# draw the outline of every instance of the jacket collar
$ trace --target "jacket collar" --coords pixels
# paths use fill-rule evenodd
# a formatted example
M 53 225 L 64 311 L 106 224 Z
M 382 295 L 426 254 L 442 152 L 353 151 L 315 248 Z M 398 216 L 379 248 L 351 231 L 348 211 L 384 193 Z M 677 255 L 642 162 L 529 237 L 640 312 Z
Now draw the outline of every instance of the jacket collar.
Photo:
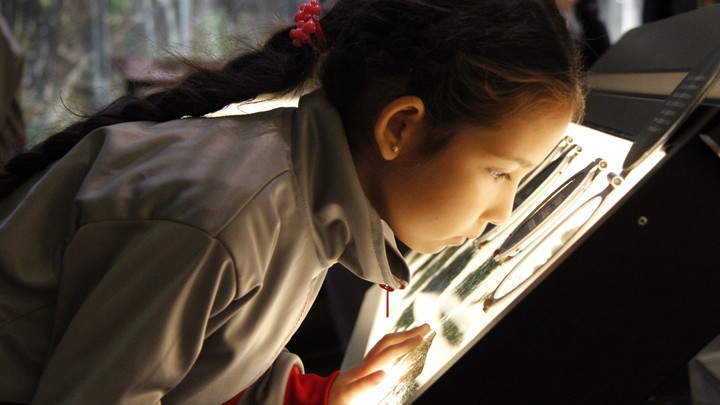
M 360 185 L 339 114 L 320 90 L 304 96 L 300 99 L 295 117 L 292 152 L 292 159 L 303 198 L 307 206 L 318 256 L 322 262 L 329 266 L 338 261 L 359 277 L 374 283 L 383 284 L 397 289 L 409 282 L 409 270 L 395 243 L 393 232 L 380 218 L 364 194 Z

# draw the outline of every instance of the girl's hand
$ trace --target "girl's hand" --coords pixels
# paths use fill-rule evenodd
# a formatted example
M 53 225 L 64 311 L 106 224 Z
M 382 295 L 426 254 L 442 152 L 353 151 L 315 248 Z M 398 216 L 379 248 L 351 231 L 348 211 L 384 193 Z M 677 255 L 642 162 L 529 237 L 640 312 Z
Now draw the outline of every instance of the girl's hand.
M 385 335 L 367 354 L 362 361 L 351 368 L 339 374 L 331 386 L 328 403 L 332 405 L 344 405 L 352 403 L 353 399 L 360 397 L 367 392 L 372 390 L 382 383 L 386 376 L 383 369 L 392 365 L 401 357 L 410 351 L 422 342 L 424 334 L 430 330 L 429 325 L 425 324 L 409 330 Z

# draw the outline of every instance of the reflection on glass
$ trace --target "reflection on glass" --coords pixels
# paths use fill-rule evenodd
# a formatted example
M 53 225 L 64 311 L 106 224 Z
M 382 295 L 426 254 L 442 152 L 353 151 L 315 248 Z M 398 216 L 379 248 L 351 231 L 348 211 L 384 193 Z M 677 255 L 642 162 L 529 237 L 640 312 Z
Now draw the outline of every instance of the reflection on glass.
M 572 145 L 564 150 L 564 152 L 557 156 L 552 161 L 538 167 L 540 169 L 533 172 L 527 177 L 523 179 L 518 187 L 518 191 L 514 200 L 514 208 L 520 206 L 527 198 L 544 184 L 549 184 L 565 171 L 564 170 L 577 155 L 582 151 L 582 147 L 578 145 Z
M 461 247 L 459 246 L 453 246 L 447 248 L 440 252 L 435 254 L 431 259 L 427 260 L 423 266 L 418 269 L 415 273 L 413 282 L 410 287 L 407 294 L 411 295 L 418 289 L 428 280 L 435 275 L 435 273 L 443 267 L 448 259 Z
M 564 136 L 555 147 L 543 160 L 537 167 L 523 178 L 518 185 L 518 189 L 521 190 L 527 187 L 531 181 L 532 181 L 537 177 L 547 177 L 547 173 L 553 172 L 547 169 L 548 166 L 557 166 L 567 152 L 574 142 L 573 138 L 569 136 Z
M 449 285 L 466 267 L 477 252 L 470 244 L 466 244 L 465 249 L 454 259 L 448 265 L 444 260 L 440 260 L 436 263 L 437 268 L 424 273 L 421 281 L 416 283 L 416 291 L 429 277 L 434 276 L 421 291 L 425 293 L 442 293 Z M 399 331 L 408 329 L 415 322 L 414 311 L 414 306 L 415 302 L 413 299 L 400 316 L 393 327 L 393 331 Z M 457 251 L 459 247 L 454 247 L 447 250 L 443 255 L 448 257 Z M 408 294 L 403 298 L 407 299 L 411 296 Z
M 571 138 L 567 137 L 560 143 L 564 146 L 562 148 L 556 147 L 559 153 L 551 154 L 546 159 L 528 178 L 524 179 L 519 187 L 514 201 L 513 216 L 509 221 L 488 231 L 475 241 L 476 247 L 481 247 L 491 241 L 506 229 L 514 227 L 530 208 L 536 204 L 543 193 L 543 191 L 547 189 L 561 176 L 572 161 L 583 149 L 578 145 L 570 145 Z
M 456 294 L 464 301 L 490 273 L 504 263 L 522 251 L 531 244 L 548 233 L 549 229 L 567 207 L 571 205 L 588 186 L 600 171 L 607 167 L 607 163 L 601 159 L 597 159 L 578 172 L 561 185 L 554 191 L 519 224 L 492 257 L 467 276 L 456 289 Z M 545 223 L 548 226 L 542 227 Z
M 468 275 L 459 285 L 454 292 L 459 296 L 459 298 L 463 301 L 476 289 L 478 285 L 488 277 L 491 273 L 493 271 L 499 267 L 501 263 L 493 257 L 487 260 L 479 267 Z
M 609 185 L 602 191 L 587 200 L 553 228 L 549 235 L 531 249 L 527 254 L 508 274 L 491 294 L 483 302 L 483 306 L 486 310 L 520 286 L 533 275 L 557 253 L 597 211 L 609 193 L 621 184 L 623 180 L 621 176 L 611 175 L 609 179 Z
M 565 182 L 554 191 L 527 216 L 502 244 L 497 254 L 498 260 L 506 260 L 518 253 L 539 237 L 541 233 L 532 231 L 546 223 L 552 224 L 563 213 L 563 209 L 571 204 L 590 184 L 599 172 L 607 167 L 607 163 L 601 159 L 596 159 Z
M 450 318 L 446 316 L 441 320 L 442 331 L 442 335 L 451 345 L 456 346 L 461 345 L 463 338 L 463 333 L 457 323 Z
M 398 319 L 393 329 L 393 332 L 403 331 L 409 329 L 415 321 L 414 314 L 414 300 L 406 308 L 402 313 Z
M 445 290 L 450 284 L 465 268 L 477 252 L 477 249 L 470 248 L 464 251 L 433 278 L 423 289 L 424 292 L 437 292 L 439 293 Z

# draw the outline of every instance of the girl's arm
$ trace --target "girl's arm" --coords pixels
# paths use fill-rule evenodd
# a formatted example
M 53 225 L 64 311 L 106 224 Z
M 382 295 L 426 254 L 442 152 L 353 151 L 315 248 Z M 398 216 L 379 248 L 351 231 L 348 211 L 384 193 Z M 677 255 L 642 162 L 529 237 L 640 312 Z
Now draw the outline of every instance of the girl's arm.
M 160 403 L 163 396 L 180 382 L 192 366 L 202 347 L 207 323 L 211 313 L 216 312 L 231 302 L 237 293 L 236 273 L 228 254 L 218 241 L 200 230 L 171 221 L 125 220 L 93 223 L 81 226 L 65 250 L 62 269 L 63 275 L 59 290 L 53 340 L 57 344 L 51 350 L 33 400 L 34 404 L 106 403 L 123 404 Z
M 313 374 L 303 374 L 298 357 L 290 353 L 283 352 L 270 370 L 257 382 L 247 390 L 240 393 L 221 405 L 247 405 L 261 403 L 266 399 L 268 391 L 277 390 L 282 378 L 287 378 L 283 405 L 342 405 L 347 404 L 371 391 L 384 381 L 385 377 L 384 369 L 417 346 L 423 340 L 423 335 L 430 330 L 427 324 L 409 330 L 386 335 L 372 348 L 361 362 L 347 370 L 340 372 L 336 371 L 326 378 Z

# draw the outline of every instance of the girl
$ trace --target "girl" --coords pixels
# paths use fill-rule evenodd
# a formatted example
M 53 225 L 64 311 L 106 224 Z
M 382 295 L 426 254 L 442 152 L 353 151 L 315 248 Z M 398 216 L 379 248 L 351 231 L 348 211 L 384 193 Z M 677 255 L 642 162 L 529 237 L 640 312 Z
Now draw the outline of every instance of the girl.
M 317 3 L 305 4 L 294 25 L 278 31 L 259 50 L 239 56 L 219 71 L 200 70 L 172 88 L 143 98 L 125 97 L 105 110 L 58 133 L 28 153 L 18 155 L 5 167 L 0 204 L 0 401 L 37 404 L 94 403 L 347 403 L 384 379 L 382 368 L 417 345 L 428 326 L 384 337 L 359 365 L 326 378 L 304 374 L 299 358 L 283 350 L 315 298 L 329 266 L 338 261 L 361 278 L 396 289 L 408 284 L 408 272 L 394 238 L 421 252 L 433 252 L 478 236 L 487 224 L 507 219 L 518 181 L 546 156 L 584 106 L 577 52 L 553 0 L 341 0 L 320 19 Z M 202 117 L 230 103 L 307 90 L 317 78 L 319 88 L 301 97 L 297 108 L 282 108 L 250 115 L 212 118 Z

